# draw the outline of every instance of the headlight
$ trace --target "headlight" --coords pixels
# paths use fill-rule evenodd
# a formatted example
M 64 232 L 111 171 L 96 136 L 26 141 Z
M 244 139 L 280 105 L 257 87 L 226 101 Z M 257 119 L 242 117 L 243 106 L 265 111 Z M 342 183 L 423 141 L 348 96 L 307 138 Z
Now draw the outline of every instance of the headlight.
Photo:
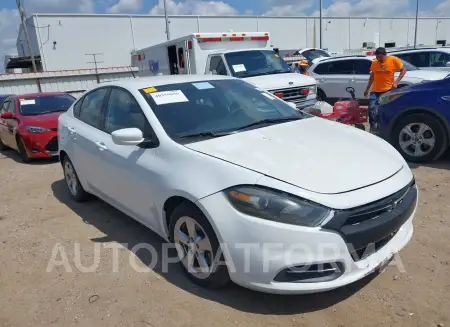
M 241 186 L 225 190 L 224 193 L 228 200 L 235 209 L 245 214 L 256 217 L 277 222 L 308 227 L 317 227 L 324 221 L 334 216 L 334 211 L 325 207 L 283 192 L 248 186 Z
M 317 85 L 312 85 L 314 86 L 310 86 L 309 89 L 309 93 L 312 94 L 316 94 L 317 92 Z
M 28 131 L 32 133 L 41 133 L 45 132 L 50 131 L 50 129 L 41 127 L 32 126 L 28 126 L 26 127 L 27 131 Z
M 379 97 L 378 102 L 381 105 L 383 105 L 391 102 L 397 99 L 403 95 L 407 93 L 405 92 L 397 92 L 393 93 L 390 93 L 384 94 Z

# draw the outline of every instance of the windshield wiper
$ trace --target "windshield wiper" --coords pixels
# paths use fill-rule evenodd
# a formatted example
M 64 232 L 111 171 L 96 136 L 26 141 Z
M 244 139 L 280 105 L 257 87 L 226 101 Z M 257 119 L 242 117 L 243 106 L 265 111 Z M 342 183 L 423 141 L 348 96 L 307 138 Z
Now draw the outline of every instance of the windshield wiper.
M 261 125 L 267 125 L 281 123 L 285 122 L 299 120 L 303 118 L 295 116 L 289 116 L 291 117 L 287 117 L 272 119 L 266 119 L 248 124 L 249 125 L 245 125 L 234 130 L 236 131 L 243 130 L 253 127 Z
M 210 137 L 212 138 L 224 136 L 231 134 L 228 132 L 198 132 L 200 133 L 187 134 L 179 136 L 177 137 L 182 139 L 189 138 L 206 137 Z

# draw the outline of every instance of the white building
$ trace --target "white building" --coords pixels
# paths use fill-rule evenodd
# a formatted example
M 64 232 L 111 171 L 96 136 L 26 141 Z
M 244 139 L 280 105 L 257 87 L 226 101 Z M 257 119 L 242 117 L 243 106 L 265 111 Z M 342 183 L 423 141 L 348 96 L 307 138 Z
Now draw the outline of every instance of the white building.
M 164 16 L 122 15 L 87 15 L 65 14 L 34 14 L 27 19 L 27 28 L 30 36 L 33 53 L 37 58 L 39 66 L 46 71 L 66 69 L 95 68 L 95 61 L 98 67 L 106 67 L 129 66 L 131 62 L 130 55 L 133 50 L 143 48 L 166 40 Z M 274 47 L 281 49 L 296 49 L 319 46 L 319 18 L 309 17 L 200 16 L 170 16 L 170 37 L 175 38 L 191 33 L 206 32 L 224 32 L 231 30 L 238 32 L 259 31 L 271 33 Z M 414 45 L 415 18 L 374 18 L 324 17 L 323 22 L 323 47 L 332 51 L 341 51 L 345 49 L 357 49 L 362 47 L 364 42 L 372 42 L 382 46 L 398 46 Z M 447 44 L 450 39 L 450 18 L 420 18 L 418 28 L 418 44 L 432 45 L 440 41 Z M 30 56 L 22 28 L 17 38 L 17 49 L 20 56 L 25 57 Z M 21 61 L 22 69 L 25 61 L 29 62 L 29 57 Z M 12 61 L 6 68 L 15 68 Z

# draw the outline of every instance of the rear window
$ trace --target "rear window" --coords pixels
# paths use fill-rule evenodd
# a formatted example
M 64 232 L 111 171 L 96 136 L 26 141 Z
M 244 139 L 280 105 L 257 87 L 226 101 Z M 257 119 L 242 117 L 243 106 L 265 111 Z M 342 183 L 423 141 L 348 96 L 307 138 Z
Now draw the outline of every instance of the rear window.
M 75 98 L 67 93 L 62 95 L 43 96 L 39 96 L 31 98 L 20 99 L 20 110 L 21 114 L 25 116 L 32 115 L 37 115 L 56 112 L 62 112 L 67 111 L 72 104 L 75 100 Z

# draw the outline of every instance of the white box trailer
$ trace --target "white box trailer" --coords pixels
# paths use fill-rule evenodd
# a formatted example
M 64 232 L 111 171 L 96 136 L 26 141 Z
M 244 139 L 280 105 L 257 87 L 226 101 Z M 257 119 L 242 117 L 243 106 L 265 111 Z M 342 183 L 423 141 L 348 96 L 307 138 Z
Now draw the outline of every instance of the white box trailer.
M 132 66 L 138 67 L 138 76 L 190 74 L 216 74 L 233 76 L 244 80 L 281 98 L 286 101 L 295 103 L 296 107 L 300 109 L 314 105 L 316 101 L 316 92 L 317 86 L 314 78 L 296 73 L 292 73 L 291 69 L 272 47 L 269 33 L 261 32 L 228 32 L 226 33 L 200 33 L 192 34 L 139 50 L 132 54 L 131 61 Z

